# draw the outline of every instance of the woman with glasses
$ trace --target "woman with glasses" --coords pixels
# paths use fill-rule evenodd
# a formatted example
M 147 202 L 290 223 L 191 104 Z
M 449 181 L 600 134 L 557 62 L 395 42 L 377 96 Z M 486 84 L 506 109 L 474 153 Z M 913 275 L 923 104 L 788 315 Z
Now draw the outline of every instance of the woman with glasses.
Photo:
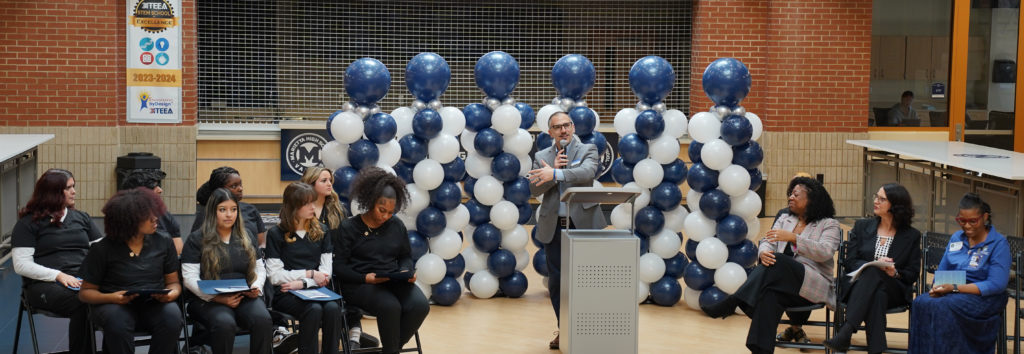
M 841 300 L 846 302 L 846 322 L 839 327 L 838 334 L 823 343 L 835 352 L 845 352 L 849 349 L 851 337 L 861 322 L 865 323 L 866 333 L 869 353 L 880 353 L 886 349 L 886 309 L 908 305 L 913 297 L 913 285 L 918 278 L 921 258 L 920 245 L 921 232 L 911 226 L 914 210 L 910 194 L 902 185 L 890 183 L 879 188 L 874 197 L 873 217 L 857 220 L 850 234 L 850 244 L 845 259 L 841 260 L 847 272 L 859 269 L 871 261 L 883 261 L 892 264 L 884 267 L 866 266 L 854 281 L 848 276 L 841 277 Z
M 927 296 L 919 296 L 913 301 L 910 326 L 909 353 L 993 353 L 1000 328 L 1000 313 L 1004 311 L 1007 300 L 1006 290 L 1011 262 L 1010 250 L 1006 238 L 991 225 L 991 207 L 975 193 L 968 193 L 960 200 L 956 220 L 962 229 L 952 235 L 936 272 L 937 277 L 941 271 L 965 272 L 966 282 L 961 284 L 940 281 L 933 284 Z

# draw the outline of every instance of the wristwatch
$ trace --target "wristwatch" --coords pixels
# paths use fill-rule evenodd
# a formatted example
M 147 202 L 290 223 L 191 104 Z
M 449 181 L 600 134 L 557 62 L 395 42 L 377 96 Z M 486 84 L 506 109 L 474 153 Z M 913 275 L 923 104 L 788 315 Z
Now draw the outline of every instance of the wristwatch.
M 958 289 L 957 284 L 952 284 L 952 293 L 959 293 L 960 291 Z

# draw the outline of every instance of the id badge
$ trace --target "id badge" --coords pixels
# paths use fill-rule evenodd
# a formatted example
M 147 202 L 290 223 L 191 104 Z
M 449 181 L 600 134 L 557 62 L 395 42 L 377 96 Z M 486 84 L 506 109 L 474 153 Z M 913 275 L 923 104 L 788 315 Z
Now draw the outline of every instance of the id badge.
M 949 244 L 949 251 L 951 252 L 955 252 L 961 250 L 963 246 L 963 242 L 961 242 L 957 241 L 959 242 L 954 242 Z

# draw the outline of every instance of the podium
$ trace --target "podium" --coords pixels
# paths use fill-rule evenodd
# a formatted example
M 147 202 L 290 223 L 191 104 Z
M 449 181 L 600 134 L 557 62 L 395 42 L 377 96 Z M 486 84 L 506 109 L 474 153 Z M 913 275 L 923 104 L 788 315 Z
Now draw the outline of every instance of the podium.
M 638 265 L 640 241 L 631 230 L 564 229 L 561 233 L 561 267 L 560 348 L 563 353 L 610 353 L 621 354 L 638 352 Z M 634 200 L 641 192 L 635 188 L 612 188 L 572 187 L 563 192 L 561 200 L 569 205 L 576 203 L 617 204 L 628 202 L 635 205 Z

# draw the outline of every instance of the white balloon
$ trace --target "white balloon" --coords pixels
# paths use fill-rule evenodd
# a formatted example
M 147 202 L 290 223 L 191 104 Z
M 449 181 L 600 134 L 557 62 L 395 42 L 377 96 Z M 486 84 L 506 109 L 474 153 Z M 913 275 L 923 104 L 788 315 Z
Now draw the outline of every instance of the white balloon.
M 461 231 L 468 225 L 470 217 L 468 209 L 466 208 L 464 204 L 460 204 L 455 208 L 445 212 L 445 219 L 447 223 L 446 227 L 456 231 Z
M 382 164 L 381 162 L 377 162 L 376 167 L 377 167 L 392 175 L 393 175 L 397 176 L 397 174 L 393 168 L 392 166 Z
M 746 169 L 738 165 L 729 165 L 719 173 L 718 183 L 721 190 L 732 197 L 741 196 L 749 192 L 750 180 L 750 174 Z
M 620 230 L 629 230 L 632 226 L 632 204 L 627 203 L 616 205 L 611 212 L 610 217 L 613 227 Z
M 470 279 L 470 285 L 469 287 L 473 295 L 478 298 L 485 299 L 493 297 L 496 293 L 498 289 L 498 279 L 487 270 L 483 271 L 473 273 L 475 274 Z
M 762 204 L 760 197 L 753 191 L 748 190 L 739 196 L 731 197 L 731 204 L 730 213 L 743 217 L 745 219 L 755 217 L 759 214 Z
M 655 253 L 659 256 L 664 259 L 672 258 L 678 254 L 681 246 L 682 246 L 681 239 L 677 234 L 664 228 L 649 239 L 649 248 L 652 253 Z
M 342 144 L 349 144 L 353 143 L 361 138 L 363 134 L 363 120 L 358 114 L 350 111 L 346 111 L 336 116 L 333 120 L 331 126 L 331 133 L 338 142 Z
M 404 211 L 410 215 L 415 216 L 421 211 L 429 205 L 429 194 L 416 184 L 407 184 L 406 187 L 407 193 L 409 197 L 409 202 Z M 415 225 L 414 221 L 411 225 Z M 406 223 L 408 229 L 408 223 Z
M 492 158 L 488 157 L 473 152 L 468 154 L 465 163 L 467 174 L 474 178 L 482 178 L 491 174 L 491 166 Z
M 686 200 L 687 205 L 691 206 L 690 209 L 699 211 L 699 202 L 702 196 L 702 193 L 694 189 L 690 189 L 687 193 Z
M 649 143 L 650 158 L 651 158 L 660 164 L 668 164 L 674 162 L 679 157 L 680 151 L 680 144 L 677 138 L 668 134 L 663 134 Z
M 651 158 L 647 158 L 638 162 L 634 167 L 633 172 L 634 180 L 639 187 L 647 189 L 653 188 L 662 182 L 664 171 L 662 167 L 658 162 Z
M 685 219 L 689 213 L 684 206 L 681 205 L 671 210 L 663 212 L 665 220 L 664 228 L 673 232 L 682 232 L 685 226 Z
M 517 251 L 513 252 L 515 256 L 516 260 L 516 271 L 522 271 L 527 268 L 530 264 L 530 256 L 529 252 L 524 248 Z
M 641 209 L 649 205 L 650 201 L 650 190 L 646 188 L 641 187 L 635 182 L 630 182 L 622 186 L 624 188 L 631 189 L 635 189 L 640 191 L 640 193 L 634 200 L 633 214 L 635 215 Z
M 460 139 L 461 145 L 465 151 L 469 154 L 474 154 L 476 153 L 475 149 L 474 144 L 475 137 L 477 133 L 466 129 L 460 134 Z
M 424 296 L 429 300 L 432 294 L 432 288 L 430 284 L 426 284 L 421 281 L 422 280 L 417 279 L 417 280 L 414 284 L 420 289 Z
M 638 294 L 638 300 L 637 298 L 638 303 L 642 303 L 646 300 L 649 295 L 649 284 L 642 281 L 638 281 L 638 285 L 637 287 L 638 291 L 637 296 Z
M 340 168 L 349 165 L 347 154 L 348 150 L 348 145 L 342 144 L 335 140 L 333 140 L 326 143 L 321 150 L 321 160 L 326 168 L 335 171 Z
M 416 274 L 417 279 L 423 281 L 424 283 L 433 285 L 441 281 L 444 277 L 446 270 L 446 265 L 443 259 L 438 254 L 428 253 L 418 259 L 415 264 Z
M 624 108 L 618 112 L 614 118 L 613 123 L 614 128 L 620 137 L 636 132 L 635 126 L 635 122 L 640 112 L 633 108 Z
M 430 253 L 436 254 L 443 259 L 450 259 L 457 256 L 461 250 L 463 243 L 461 238 L 456 231 L 446 228 L 442 233 L 436 236 L 428 238 Z
M 481 271 L 487 269 L 487 258 L 488 254 L 479 251 L 477 248 L 470 245 L 470 246 L 464 248 L 462 253 L 466 266 L 465 270 L 468 272 L 476 273 Z M 471 236 L 468 240 L 472 240 Z
M 638 263 L 637 274 L 640 281 L 646 283 L 651 283 L 661 279 L 664 275 L 666 269 L 666 265 L 663 259 L 655 253 L 646 253 L 639 258 Z
M 761 136 L 763 132 L 763 124 L 761 119 L 755 114 L 747 111 L 744 115 L 750 122 L 752 126 L 752 133 L 751 140 L 757 141 Z
M 728 254 L 728 248 L 723 242 L 716 237 L 709 237 L 700 241 L 697 246 L 696 253 L 697 259 L 700 265 L 710 269 L 717 269 L 721 267 L 727 262 Z
M 694 208 L 684 220 L 684 233 L 690 240 L 699 242 L 715 235 L 717 223 L 713 220 L 703 215 L 699 208 Z
M 396 137 L 400 138 L 412 133 L 412 120 L 416 112 L 412 108 L 406 107 L 399 107 L 392 111 L 391 115 L 395 119 L 397 126 Z
M 701 291 L 684 286 L 683 297 L 684 297 L 684 301 L 688 307 L 694 310 L 701 311 L 699 303 L 699 298 Z
M 687 119 L 684 113 L 675 109 L 665 111 L 662 115 L 665 125 L 664 133 L 678 139 L 686 133 L 688 124 Z
M 549 119 L 554 113 L 563 111 L 559 105 L 555 104 L 550 104 L 542 107 L 536 114 L 536 118 L 535 122 L 537 126 L 541 131 L 545 132 L 549 130 Z
M 465 127 L 465 117 L 462 111 L 455 107 L 448 106 L 440 109 L 439 114 L 441 115 L 443 123 L 442 132 L 443 133 L 453 136 L 457 136 L 462 133 Z
M 414 214 L 412 215 L 408 214 L 408 206 L 407 209 L 395 214 L 395 215 L 406 227 L 407 231 L 416 231 L 416 224 L 415 226 L 416 215 Z
M 517 156 L 520 164 L 519 176 L 525 176 L 529 171 L 533 169 L 532 164 L 532 158 L 528 154 L 521 156 Z
M 701 143 L 705 143 L 720 136 L 720 131 L 721 123 L 715 114 L 707 112 L 699 112 L 690 119 L 688 125 L 688 131 L 691 138 Z
M 503 135 L 503 151 L 510 153 L 518 157 L 528 156 L 530 151 L 533 146 L 533 142 L 532 137 L 528 131 L 524 129 L 517 129 L 513 134 Z
M 705 143 L 701 149 L 701 160 L 704 165 L 714 170 L 719 171 L 729 166 L 731 163 L 733 155 L 732 147 L 727 143 L 724 140 L 715 138 Z
M 502 230 L 501 248 L 513 251 L 513 253 L 524 250 L 529 240 L 529 234 L 522 225 L 515 225 L 514 227 L 508 230 Z
M 513 105 L 500 105 L 491 115 L 492 128 L 503 134 L 513 134 L 518 130 L 521 122 L 521 114 L 517 108 Z
M 377 144 L 379 153 L 379 157 L 377 165 L 392 166 L 396 165 L 400 161 L 401 155 L 401 148 L 397 139 L 393 139 L 383 144 Z
M 443 182 L 443 168 L 439 162 L 428 158 L 417 163 L 413 170 L 413 179 L 416 185 L 427 191 L 435 189 Z
M 459 155 L 459 141 L 454 136 L 443 132 L 428 142 L 428 158 L 443 164 L 451 162 Z
M 738 264 L 732 262 L 728 262 L 723 265 L 714 272 L 714 276 L 715 286 L 727 294 L 731 295 L 736 292 L 745 281 L 747 277 L 746 271 Z
M 761 226 L 760 219 L 756 217 L 753 217 L 745 219 L 748 228 L 747 239 L 748 239 L 756 243 L 761 234 Z
M 493 204 L 490 211 L 490 220 L 493 225 L 502 231 L 514 229 L 517 225 L 518 217 L 518 207 L 510 201 L 502 200 Z M 480 197 L 477 193 L 479 189 L 479 180 L 474 189 L 474 194 L 479 201 Z M 503 191 L 502 187 L 498 186 L 498 197 L 500 198 Z
M 501 182 L 492 176 L 483 176 L 474 184 L 474 197 L 482 204 L 490 206 L 495 205 L 501 201 L 504 191 L 503 187 Z M 516 209 L 517 213 L 518 216 L 518 209 Z

